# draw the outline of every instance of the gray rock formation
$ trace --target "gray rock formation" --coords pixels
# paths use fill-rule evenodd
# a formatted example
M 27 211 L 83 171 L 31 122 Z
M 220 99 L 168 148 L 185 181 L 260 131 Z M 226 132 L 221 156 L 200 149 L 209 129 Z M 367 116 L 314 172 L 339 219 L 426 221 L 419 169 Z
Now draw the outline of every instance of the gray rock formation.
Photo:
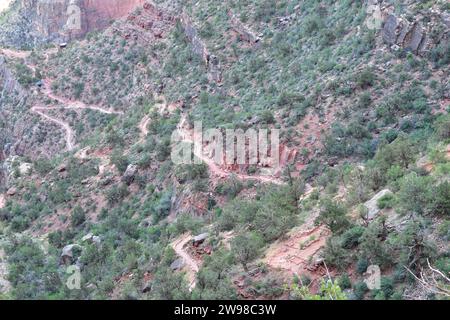
M 380 211 L 380 210 L 378 206 L 378 200 L 388 194 L 392 194 L 392 193 L 389 189 L 384 189 L 378 193 L 371 199 L 364 204 L 367 209 L 368 209 L 368 213 L 367 215 L 369 220 L 371 220 L 375 218 Z
M 183 13 L 180 17 L 179 20 L 184 30 L 185 35 L 191 44 L 193 52 L 197 55 L 202 59 L 206 66 L 208 71 L 208 75 L 211 81 L 217 82 L 221 82 L 222 78 L 220 63 L 219 58 L 209 53 L 203 41 L 198 34 L 198 32 L 193 23 L 187 14 Z
M 449 28 L 450 20 L 447 14 L 434 10 L 425 11 L 408 17 L 402 16 L 398 16 L 392 13 L 393 9 L 388 6 L 383 8 L 384 20 L 381 32 L 384 42 L 393 47 L 399 48 L 410 51 L 418 55 L 424 56 L 432 49 L 441 43 L 448 42 Z
M 130 164 L 127 168 L 122 178 L 122 181 L 128 184 L 130 184 L 133 182 L 138 171 L 138 169 L 136 165 L 134 165 Z
M 170 269 L 174 271 L 179 270 L 180 270 L 184 267 L 185 263 L 183 259 L 181 258 L 176 259 L 170 266 Z
M 72 264 L 74 261 L 74 250 L 79 250 L 80 252 L 83 248 L 80 245 L 76 244 L 72 244 L 65 246 L 62 251 L 61 258 L 61 263 L 64 264 Z
M 10 70 L 7 65 L 4 57 L 0 55 L 0 93 L 1 91 L 0 98 L 0 102 L 8 95 L 15 94 L 22 100 L 25 96 L 25 91 L 19 83 L 15 78 Z

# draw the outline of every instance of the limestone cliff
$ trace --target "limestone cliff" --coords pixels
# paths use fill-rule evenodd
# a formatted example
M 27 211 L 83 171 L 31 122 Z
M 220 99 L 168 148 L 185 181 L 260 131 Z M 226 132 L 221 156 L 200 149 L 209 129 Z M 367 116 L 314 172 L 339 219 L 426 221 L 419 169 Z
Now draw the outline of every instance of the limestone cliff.
M 0 44 L 15 47 L 28 47 L 55 41 L 66 41 L 75 38 L 79 38 L 83 36 L 88 32 L 104 28 L 109 25 L 111 21 L 125 16 L 136 8 L 144 3 L 144 0 L 16 0 L 11 4 L 11 8 L 4 14 L 9 23 L 2 24 L 0 28 Z

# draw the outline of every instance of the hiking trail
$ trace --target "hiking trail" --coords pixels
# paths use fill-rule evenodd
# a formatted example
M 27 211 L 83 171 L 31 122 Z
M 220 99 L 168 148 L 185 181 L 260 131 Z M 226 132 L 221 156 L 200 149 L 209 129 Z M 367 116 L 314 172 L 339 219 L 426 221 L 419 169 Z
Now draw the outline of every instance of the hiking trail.
M 50 99 L 54 100 L 61 104 L 66 105 L 62 107 L 48 107 L 40 105 L 34 105 L 30 110 L 44 119 L 52 122 L 63 128 L 65 132 L 65 138 L 68 151 L 72 151 L 76 147 L 75 138 L 75 132 L 67 122 L 49 115 L 44 112 L 48 110 L 59 110 L 63 109 L 70 110 L 92 110 L 111 115 L 113 114 L 118 115 L 123 115 L 123 112 L 109 109 L 106 109 L 96 105 L 88 105 L 79 100 L 71 100 L 54 94 L 51 89 L 52 80 L 47 78 L 42 80 L 43 84 L 41 92 Z M 9 57 L 26 59 L 30 55 L 30 51 L 18 51 L 6 49 L 2 49 L 2 53 Z M 55 49 L 50 49 L 45 52 L 46 60 L 48 60 L 50 54 L 55 52 Z M 36 73 L 36 66 L 32 64 L 28 64 L 26 65 Z
M 229 177 L 233 175 L 240 180 L 255 180 L 264 183 L 272 183 L 278 185 L 285 185 L 286 183 L 280 179 L 273 176 L 261 175 L 249 175 L 233 172 L 227 171 L 220 167 L 214 160 L 207 156 L 201 151 L 195 150 L 198 148 L 194 148 L 194 155 L 204 162 L 209 168 L 212 173 L 217 176 L 221 178 L 225 178 Z M 181 121 L 177 128 L 179 134 L 182 138 L 182 141 L 194 144 L 192 137 L 192 133 L 185 127 L 185 123 L 187 122 L 185 117 L 182 117 Z
M 188 252 L 184 249 L 185 245 L 189 243 L 192 239 L 191 234 L 187 233 L 174 240 L 171 244 L 171 246 L 177 254 L 178 256 L 182 258 L 187 268 L 187 275 L 189 283 L 189 290 L 191 291 L 195 288 L 196 282 L 196 274 L 199 272 L 200 264 L 192 258 Z

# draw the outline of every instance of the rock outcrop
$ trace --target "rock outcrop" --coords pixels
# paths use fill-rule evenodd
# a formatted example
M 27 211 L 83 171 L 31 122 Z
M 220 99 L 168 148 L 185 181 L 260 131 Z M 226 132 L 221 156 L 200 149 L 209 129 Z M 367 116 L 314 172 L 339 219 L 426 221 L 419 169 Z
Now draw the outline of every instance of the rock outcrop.
M 208 71 L 208 75 L 211 81 L 217 82 L 221 82 L 222 78 L 221 67 L 220 62 L 217 56 L 210 54 L 205 44 L 199 35 L 197 29 L 193 23 L 190 18 L 186 13 L 182 13 L 179 20 L 184 30 L 185 35 L 191 44 L 193 52 L 200 57 L 205 64 Z
M 384 42 L 389 45 L 394 49 L 401 49 L 406 50 L 418 55 L 425 56 L 435 47 L 440 44 L 448 41 L 450 21 L 450 16 L 445 12 L 441 12 L 436 8 L 432 8 L 428 10 L 422 10 L 417 12 L 400 15 L 395 14 L 393 7 L 389 4 L 384 5 L 384 1 L 379 0 L 383 19 L 381 34 Z
M 15 108 L 21 108 L 27 96 L 25 91 L 9 68 L 4 57 L 0 55 L 0 187 L 5 185 L 7 178 L 7 173 L 5 170 L 3 163 L 9 153 L 11 145 L 15 141 L 13 131 L 19 129 L 12 120 L 14 116 L 18 116 Z
M 384 189 L 378 193 L 371 199 L 364 204 L 364 205 L 367 209 L 367 217 L 369 220 L 373 220 L 378 214 L 381 210 L 378 206 L 378 201 L 382 198 L 387 195 L 391 195 L 393 194 L 390 190 L 386 189 Z
M 0 92 L 1 92 L 0 96 L 0 100 L 5 99 L 6 95 L 16 94 L 22 100 L 25 96 L 25 91 L 13 75 L 7 65 L 4 57 L 0 55 Z
M 147 2 L 143 4 L 143 9 L 129 15 L 126 20 L 119 24 L 113 25 L 112 29 L 115 34 L 117 34 L 126 39 L 133 39 L 150 44 L 154 43 L 158 39 L 165 38 L 175 24 L 175 20 L 173 15 L 160 9 L 150 2 Z
M 256 43 L 260 42 L 261 38 L 261 36 L 256 35 L 251 29 L 246 26 L 230 11 L 229 10 L 228 15 L 230 19 L 230 23 L 234 31 L 240 36 L 241 40 L 250 43 L 251 45 L 255 45 Z

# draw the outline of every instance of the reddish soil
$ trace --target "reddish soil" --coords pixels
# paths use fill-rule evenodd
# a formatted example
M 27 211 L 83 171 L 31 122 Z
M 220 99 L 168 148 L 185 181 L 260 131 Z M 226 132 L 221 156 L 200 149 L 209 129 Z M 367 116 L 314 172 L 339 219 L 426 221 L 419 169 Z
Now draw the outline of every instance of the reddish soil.
M 326 271 L 323 266 L 316 264 L 314 260 L 318 258 L 319 251 L 325 246 L 327 238 L 330 234 L 328 230 L 323 226 L 319 226 L 306 231 L 302 228 L 291 231 L 288 239 L 279 241 L 271 245 L 268 250 L 264 261 L 272 268 L 285 271 L 289 276 L 298 275 L 296 276 L 307 275 L 313 281 L 313 285 L 312 289 L 318 285 L 317 279 L 321 278 L 326 275 Z
M 210 170 L 212 174 L 220 179 L 226 178 L 234 176 L 238 179 L 246 181 L 247 180 L 255 180 L 264 183 L 271 183 L 279 185 L 286 184 L 283 181 L 273 176 L 259 175 L 249 175 L 231 171 L 224 169 L 213 160 L 202 152 L 199 152 L 193 148 L 195 156 L 201 160 L 207 165 Z M 184 142 L 194 143 L 193 138 L 193 132 L 185 127 L 186 119 L 183 116 L 177 129 Z
M 299 150 L 307 149 L 310 153 L 308 158 L 312 158 L 315 151 L 321 149 L 323 146 L 321 141 L 324 133 L 330 129 L 332 123 L 336 120 L 335 116 L 338 106 L 334 104 L 330 103 L 326 109 L 324 114 L 321 118 L 316 110 L 312 110 L 301 120 L 297 126 L 297 130 L 301 133 L 301 137 L 297 139 L 296 144 Z

